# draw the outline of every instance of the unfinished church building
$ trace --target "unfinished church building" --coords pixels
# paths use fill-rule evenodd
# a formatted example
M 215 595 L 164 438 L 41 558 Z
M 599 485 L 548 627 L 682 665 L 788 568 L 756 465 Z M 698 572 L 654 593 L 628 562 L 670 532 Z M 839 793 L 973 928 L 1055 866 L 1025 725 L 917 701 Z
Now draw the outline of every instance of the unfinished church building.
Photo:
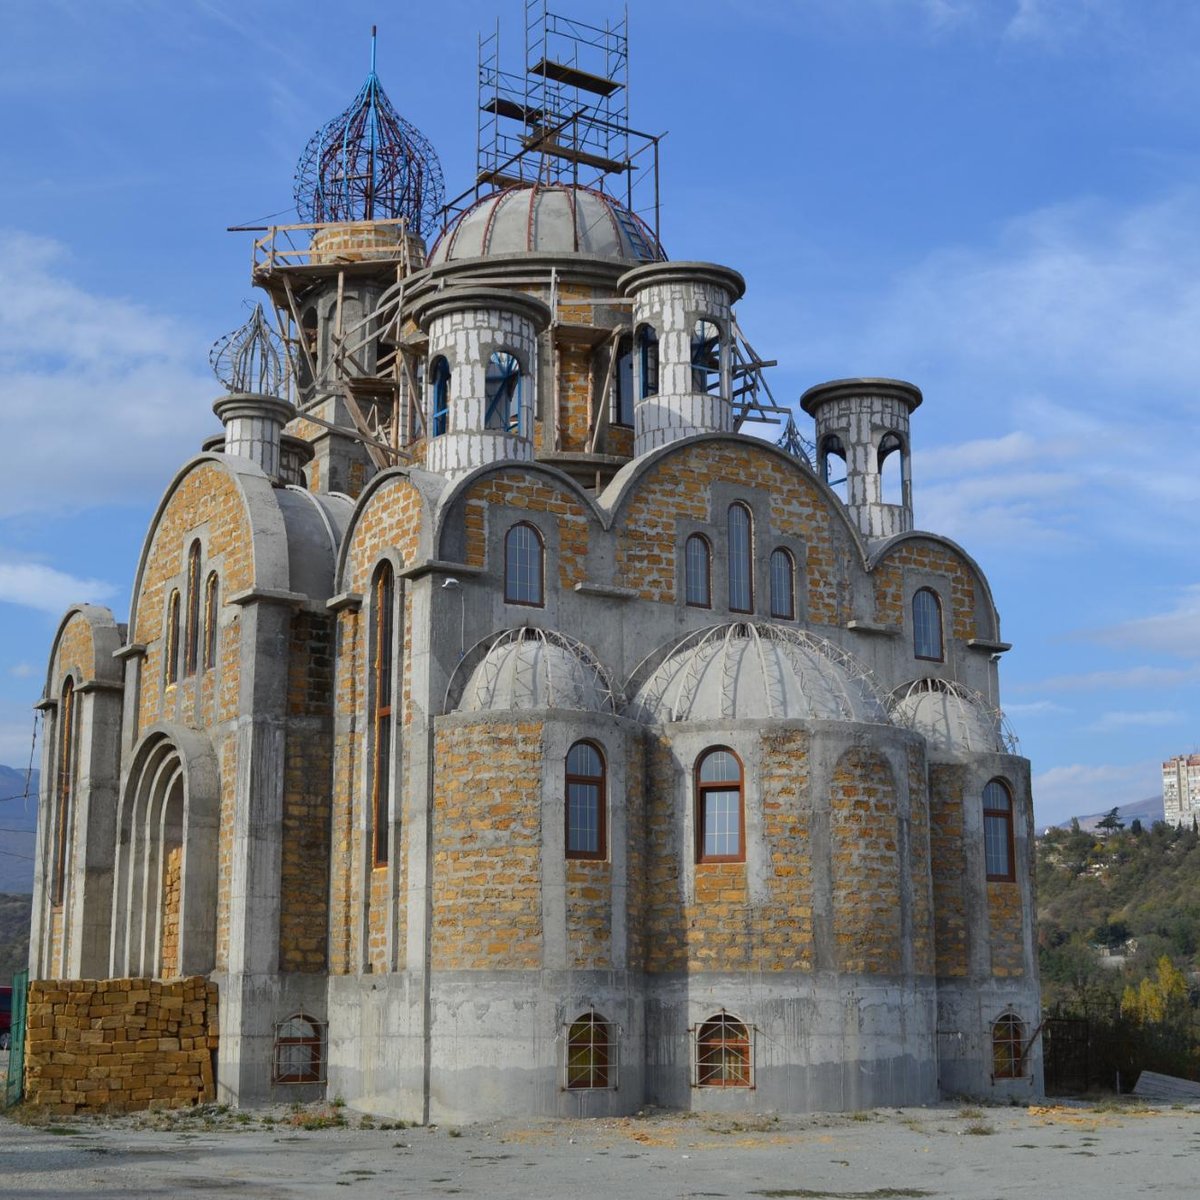
M 479 176 L 469 193 L 445 206 L 435 151 L 389 104 L 373 69 L 352 105 L 311 140 L 296 175 L 300 224 L 257 234 L 252 275 L 267 308 L 214 349 L 223 428 L 170 481 L 143 543 L 127 626 L 98 606 L 71 608 L 54 641 L 44 695 L 43 804 L 31 955 L 35 980 L 207 977 L 219 995 L 216 1095 L 238 1105 L 338 1095 L 361 1110 L 424 1122 L 515 1114 L 610 1115 L 652 1104 L 704 1110 L 854 1110 L 962 1095 L 1024 1098 L 1041 1092 L 1030 776 L 996 708 L 1001 632 L 988 581 L 964 549 L 913 524 L 910 423 L 922 393 L 905 381 L 860 377 L 812 386 L 800 403 L 815 425 L 810 445 L 772 395 L 734 315 L 745 281 L 729 266 L 667 259 L 656 229 L 657 140 L 632 133 L 623 108 L 626 28 L 570 24 L 532 3 L 524 76 L 499 72 L 497 37 L 481 42 Z

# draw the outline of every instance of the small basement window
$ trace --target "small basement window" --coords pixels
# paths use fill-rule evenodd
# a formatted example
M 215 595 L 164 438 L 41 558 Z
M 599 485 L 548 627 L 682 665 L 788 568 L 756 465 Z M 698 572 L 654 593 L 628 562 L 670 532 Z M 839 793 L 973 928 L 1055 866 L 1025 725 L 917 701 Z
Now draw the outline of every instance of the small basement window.
M 324 1024 L 300 1011 L 276 1024 L 272 1083 L 321 1083 L 325 1081 Z
M 567 1090 L 607 1089 L 617 1087 L 615 1056 L 610 1024 L 594 1010 L 588 1010 L 570 1025 L 567 1040 L 566 1083 Z
M 723 1010 L 699 1026 L 694 1039 L 695 1057 L 694 1084 L 698 1087 L 753 1087 L 753 1060 L 751 1032 L 743 1022 Z

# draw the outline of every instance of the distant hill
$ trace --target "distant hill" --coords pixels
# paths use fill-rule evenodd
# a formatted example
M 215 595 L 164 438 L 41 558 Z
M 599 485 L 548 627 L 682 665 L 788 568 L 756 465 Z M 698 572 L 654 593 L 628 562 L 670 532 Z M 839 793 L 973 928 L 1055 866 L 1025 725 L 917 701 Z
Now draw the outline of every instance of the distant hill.
M 1118 815 L 1128 828 L 1134 819 L 1139 819 L 1145 827 L 1164 819 L 1163 799 L 1160 793 L 1132 803 L 1119 806 Z M 1081 830 L 1094 831 L 1110 809 L 1102 812 L 1071 818 L 1053 828 L 1070 829 L 1072 820 L 1078 820 Z
M 29 939 L 32 903 L 32 896 L 28 894 L 0 894 L 0 986 L 11 985 L 12 972 L 24 969 L 28 966 Z
M 39 771 L 34 769 L 29 780 L 28 799 L 26 799 L 26 774 L 24 770 L 0 765 L 0 893 L 32 893 L 33 882 L 34 848 L 38 809 Z

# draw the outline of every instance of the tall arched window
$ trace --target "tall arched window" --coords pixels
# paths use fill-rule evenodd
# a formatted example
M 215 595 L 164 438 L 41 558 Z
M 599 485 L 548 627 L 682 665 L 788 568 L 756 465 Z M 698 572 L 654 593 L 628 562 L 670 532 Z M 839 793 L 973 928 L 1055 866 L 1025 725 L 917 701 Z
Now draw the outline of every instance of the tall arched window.
M 373 863 L 377 867 L 386 866 L 389 860 L 391 754 L 393 734 L 394 594 L 394 576 L 391 564 L 385 561 L 376 570 L 372 592 L 372 641 L 370 690 L 372 710 L 373 751 L 371 758 L 371 789 Z
M 544 546 L 540 532 L 530 524 L 521 521 L 509 530 L 505 539 L 505 602 L 540 607 L 544 605 Z
M 657 332 L 650 324 L 643 324 L 638 331 L 640 396 L 644 397 L 657 394 L 659 389 L 659 350 Z
M 753 611 L 752 520 L 750 510 L 743 504 L 738 502 L 731 505 L 728 511 L 728 556 L 729 608 L 735 612 L 749 612 Z
M 790 620 L 795 619 L 795 562 L 790 552 L 782 547 L 772 551 L 770 559 L 770 611 L 772 617 Z
M 633 340 L 630 334 L 625 334 L 618 340 L 614 370 L 615 399 L 612 420 L 616 425 L 630 426 L 634 425 L 634 387 Z
M 712 320 L 700 319 L 695 322 L 691 345 L 692 391 L 714 394 L 720 393 L 721 379 L 721 330 Z
M 195 675 L 198 660 L 200 625 L 200 563 L 201 549 L 199 541 L 193 541 L 188 554 L 186 595 L 187 599 L 186 622 L 184 645 L 184 676 Z
M 431 424 L 432 436 L 439 436 L 446 433 L 449 427 L 450 387 L 450 369 L 447 359 L 442 356 L 436 356 L 430 364 L 428 378 L 432 396 L 431 411 Z
M 64 899 L 74 795 L 76 745 L 76 699 L 72 680 L 68 679 L 64 685 L 60 704 L 57 775 L 56 784 L 56 819 L 52 884 L 52 904 L 61 905 Z
M 941 601 L 937 593 L 929 588 L 921 588 L 913 595 L 912 608 L 914 647 L 914 657 L 940 662 L 944 659 Z
M 207 578 L 205 586 L 204 650 L 203 657 L 203 665 L 206 670 L 215 668 L 217 653 L 218 596 L 218 575 L 211 571 Z
M 173 590 L 168 603 L 167 627 L 164 645 L 164 679 L 169 685 L 178 681 L 179 671 L 180 598 L 178 590 Z
M 993 1079 L 1010 1079 L 1021 1078 L 1025 1075 L 1024 1054 L 1024 1026 L 1018 1017 L 1010 1012 L 1002 1015 L 992 1026 L 992 1071 Z
M 699 1027 L 696 1040 L 696 1084 L 701 1087 L 752 1087 L 752 1058 L 749 1032 L 744 1024 L 728 1013 L 722 1012 L 713 1016 Z
M 729 748 L 717 747 L 704 752 L 696 764 L 696 858 L 698 862 L 740 862 L 745 860 L 743 773 L 740 759 Z
M 616 1083 L 612 1078 L 612 1048 L 610 1026 L 602 1016 L 592 1010 L 573 1021 L 568 1031 L 566 1085 L 569 1090 L 607 1088 Z
M 1010 882 L 1015 881 L 1014 860 L 1013 812 L 1012 799 L 1008 787 L 1002 780 L 992 779 L 984 788 L 983 797 L 984 847 L 987 880 L 991 881 Z
M 566 793 L 566 857 L 570 859 L 603 859 L 607 857 L 606 783 L 604 758 L 599 748 L 591 742 L 581 741 L 571 746 L 566 759 L 565 787 Z
M 687 538 L 685 545 L 685 603 L 690 606 L 706 608 L 711 608 L 711 547 L 706 537 L 699 534 L 693 534 Z
M 519 433 L 522 386 L 520 361 L 512 354 L 505 351 L 495 351 L 490 356 L 485 375 L 485 429 Z

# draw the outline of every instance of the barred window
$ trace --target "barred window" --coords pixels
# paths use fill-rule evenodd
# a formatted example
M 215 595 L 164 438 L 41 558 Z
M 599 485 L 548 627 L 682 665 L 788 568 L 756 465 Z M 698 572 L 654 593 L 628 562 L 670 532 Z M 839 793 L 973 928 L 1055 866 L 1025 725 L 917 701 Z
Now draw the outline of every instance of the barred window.
M 914 653 L 916 658 L 942 662 L 944 656 L 943 647 L 942 614 L 940 596 L 930 588 L 921 588 L 913 596 L 912 606 Z
M 789 550 L 779 548 L 772 552 L 770 559 L 770 609 L 772 617 L 790 620 L 795 619 L 795 562 Z
M 731 505 L 728 511 L 728 561 L 729 607 L 734 612 L 753 612 L 753 570 L 752 553 L 753 543 L 752 520 L 750 510 L 743 504 L 739 502 Z
M 602 1089 L 616 1086 L 614 1047 L 609 1023 L 599 1014 L 590 1009 L 570 1025 L 567 1041 L 566 1086 L 569 1090 L 586 1089 Z
M 744 797 L 742 765 L 736 754 L 727 748 L 720 747 L 707 750 L 696 763 L 697 807 L 697 862 L 740 862 L 745 860 L 744 829 Z
M 695 1039 L 695 1085 L 699 1087 L 753 1087 L 753 1059 L 750 1032 L 745 1024 L 727 1012 L 721 1011 L 699 1026 Z
M 509 530 L 505 539 L 505 602 L 541 607 L 544 603 L 544 546 L 540 532 L 534 526 L 522 521 Z
M 1025 1076 L 1024 1053 L 1024 1026 L 1018 1017 L 1010 1012 L 1002 1015 L 992 1026 L 992 1079 L 1010 1079 L 1021 1078 Z
M 302 1012 L 287 1018 L 276 1025 L 272 1082 L 277 1083 L 321 1083 L 325 1079 L 324 1025 Z
M 685 545 L 685 603 L 689 606 L 711 608 L 711 547 L 706 537 L 699 534 L 693 534 L 687 538 Z
M 1001 779 L 993 779 L 985 786 L 983 794 L 984 847 L 987 880 L 993 881 L 1011 882 L 1015 880 L 1014 861 L 1013 808 L 1011 795 L 1006 784 Z
M 571 746 L 566 759 L 566 857 L 576 859 L 603 859 L 607 856 L 606 829 L 605 763 L 600 749 L 592 742 L 582 741 Z

